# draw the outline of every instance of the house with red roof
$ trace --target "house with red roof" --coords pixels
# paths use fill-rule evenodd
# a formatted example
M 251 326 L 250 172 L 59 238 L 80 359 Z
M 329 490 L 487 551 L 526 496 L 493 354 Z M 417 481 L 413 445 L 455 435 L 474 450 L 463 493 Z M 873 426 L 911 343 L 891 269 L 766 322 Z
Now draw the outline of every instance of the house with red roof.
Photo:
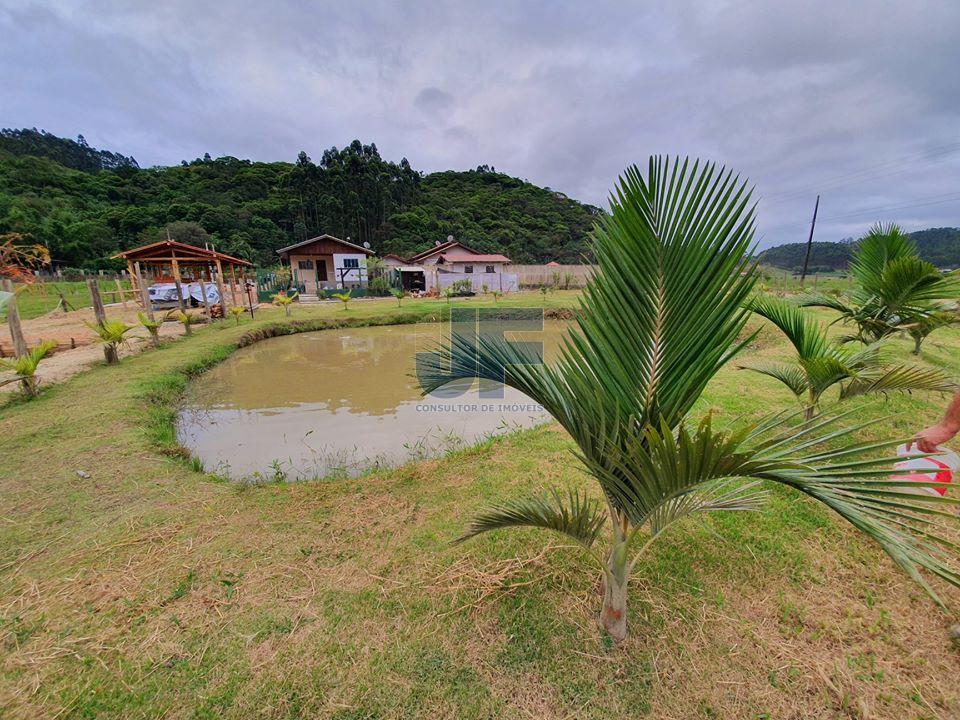
M 439 243 L 434 247 L 413 256 L 407 260 L 409 264 L 427 267 L 435 266 L 449 272 L 468 273 L 499 273 L 503 271 L 503 266 L 512 262 L 509 258 L 501 254 L 479 252 L 455 240 L 449 239 L 445 242 Z

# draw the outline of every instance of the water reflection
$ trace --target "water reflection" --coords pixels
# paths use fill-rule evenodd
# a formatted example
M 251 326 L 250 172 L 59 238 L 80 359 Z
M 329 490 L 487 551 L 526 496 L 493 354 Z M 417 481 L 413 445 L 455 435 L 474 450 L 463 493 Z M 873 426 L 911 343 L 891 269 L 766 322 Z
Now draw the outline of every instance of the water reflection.
M 439 326 L 420 325 L 365 328 L 302 334 L 268 340 L 240 351 L 193 383 L 178 419 L 178 436 L 182 444 L 203 461 L 205 468 L 238 479 L 303 479 L 360 472 L 374 465 L 390 465 L 431 456 L 475 442 L 487 435 L 532 425 L 547 418 L 541 408 L 517 391 L 502 389 L 503 398 L 493 398 L 464 383 L 461 397 L 422 398 L 413 374 L 415 353 L 431 349 L 440 338 Z M 519 340 L 543 340 L 548 359 L 554 353 L 567 324 L 548 320 L 542 333 L 515 333 L 509 337 Z

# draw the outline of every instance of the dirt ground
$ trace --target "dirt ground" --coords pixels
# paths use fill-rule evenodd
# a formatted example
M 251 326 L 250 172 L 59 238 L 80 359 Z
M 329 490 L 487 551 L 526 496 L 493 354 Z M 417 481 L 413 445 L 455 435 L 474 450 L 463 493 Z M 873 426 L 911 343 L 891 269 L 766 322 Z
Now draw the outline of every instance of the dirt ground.
M 57 347 L 52 355 L 43 361 L 38 374 L 43 385 L 62 381 L 103 360 L 104 356 L 96 335 L 86 324 L 96 322 L 93 308 L 85 308 L 65 313 L 57 310 L 37 318 L 22 321 L 22 329 L 28 346 L 32 347 L 44 340 L 57 341 Z M 149 334 L 138 322 L 137 314 L 140 309 L 133 303 L 129 303 L 126 309 L 120 304 L 106 305 L 105 309 L 109 320 L 121 320 L 137 327 L 128 334 L 129 344 L 121 350 L 121 356 L 137 353 L 149 345 Z M 13 357 L 13 347 L 9 327 L 4 322 L 0 334 L 0 357 Z M 178 321 L 165 322 L 160 330 L 161 338 L 183 335 L 183 327 Z M 11 392 L 19 389 L 17 382 L 0 387 L 0 392 Z M 202 331 L 205 325 L 193 325 L 193 332 Z M 0 372 L 0 380 L 9 377 L 8 373 Z

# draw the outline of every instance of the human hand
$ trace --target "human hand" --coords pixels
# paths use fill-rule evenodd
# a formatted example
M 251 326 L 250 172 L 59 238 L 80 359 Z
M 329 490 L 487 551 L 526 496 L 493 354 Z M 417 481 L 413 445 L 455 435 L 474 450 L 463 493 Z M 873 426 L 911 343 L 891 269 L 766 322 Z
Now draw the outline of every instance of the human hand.
M 932 453 L 936 452 L 941 444 L 950 441 L 957 433 L 957 429 L 950 426 L 944 423 L 940 423 L 924 430 L 918 434 L 914 440 L 907 443 L 907 450 L 910 451 L 915 444 L 920 451 L 927 453 Z

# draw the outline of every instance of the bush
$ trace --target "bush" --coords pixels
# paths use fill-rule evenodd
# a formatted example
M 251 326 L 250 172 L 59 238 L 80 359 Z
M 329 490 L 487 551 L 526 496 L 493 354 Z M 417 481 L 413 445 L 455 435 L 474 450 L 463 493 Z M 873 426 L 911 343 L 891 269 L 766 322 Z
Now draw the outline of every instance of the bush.
M 473 290 L 471 280 L 463 279 L 454 282 L 449 286 L 454 296 L 471 296 L 475 294 Z

